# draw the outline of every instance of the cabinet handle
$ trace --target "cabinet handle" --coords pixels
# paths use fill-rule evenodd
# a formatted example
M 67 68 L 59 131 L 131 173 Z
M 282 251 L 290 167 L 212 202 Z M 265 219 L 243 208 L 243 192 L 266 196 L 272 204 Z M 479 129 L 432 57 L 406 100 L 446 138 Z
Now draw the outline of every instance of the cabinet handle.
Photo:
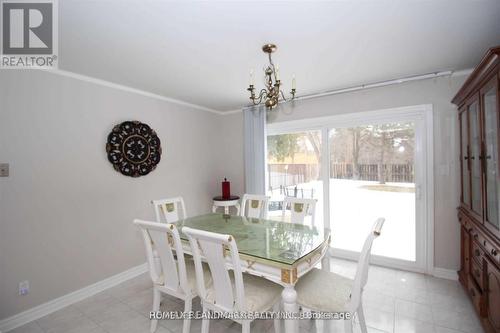
M 473 156 L 470 157 L 471 160 L 475 160 L 475 157 Z
M 478 234 L 474 234 L 473 237 L 473 238 L 477 240 L 478 238 Z
M 492 156 L 488 155 L 487 154 L 486 159 L 491 159 L 491 157 Z
M 464 159 L 464 160 L 468 160 L 469 158 L 469 156 L 465 156 Z
M 486 241 L 483 241 L 483 246 L 486 247 Z
M 477 249 L 476 248 L 474 254 L 475 252 L 475 256 L 480 256 L 480 251 Z
M 491 253 L 493 256 L 497 256 L 498 253 L 496 249 L 492 249 L 491 252 Z

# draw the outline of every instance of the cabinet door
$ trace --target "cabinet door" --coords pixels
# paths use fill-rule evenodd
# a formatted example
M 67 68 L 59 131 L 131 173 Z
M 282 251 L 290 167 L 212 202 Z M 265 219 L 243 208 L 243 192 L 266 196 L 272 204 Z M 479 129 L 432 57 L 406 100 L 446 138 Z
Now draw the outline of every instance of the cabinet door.
M 484 218 L 486 226 L 497 235 L 500 227 L 499 212 L 499 188 L 500 184 L 498 158 L 498 136 L 499 132 L 498 128 L 499 124 L 498 119 L 498 86 L 496 77 L 481 89 L 481 104 L 484 121 L 483 125 L 484 139 L 484 162 L 485 206 L 485 214 Z
M 470 147 L 471 184 L 471 197 L 472 203 L 471 207 L 474 213 L 475 213 L 482 218 L 483 213 L 482 200 L 482 166 L 480 157 L 482 156 L 481 149 L 482 143 L 481 136 L 479 102 L 477 95 L 476 97 L 470 100 L 467 107 L 469 115 Z
M 487 264 L 487 298 L 486 307 L 488 319 L 493 327 L 495 332 L 500 332 L 500 272 L 490 261 Z
M 463 205 L 470 208 L 471 201 L 470 194 L 470 177 L 469 154 L 469 145 L 468 114 L 465 107 L 464 109 L 460 111 L 459 117 L 460 125 L 460 150 L 461 182 L 462 191 L 461 192 L 461 201 Z

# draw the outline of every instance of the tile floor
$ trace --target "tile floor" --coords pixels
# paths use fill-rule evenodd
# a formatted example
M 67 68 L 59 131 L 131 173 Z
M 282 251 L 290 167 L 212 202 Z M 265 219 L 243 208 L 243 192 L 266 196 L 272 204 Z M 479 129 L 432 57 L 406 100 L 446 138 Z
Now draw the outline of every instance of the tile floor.
M 478 319 L 463 289 L 457 282 L 396 270 L 371 266 L 363 301 L 367 323 L 369 332 L 414 333 L 478 333 L 483 332 Z M 151 308 L 152 300 L 151 282 L 148 275 L 145 274 L 134 279 L 35 321 L 11 331 L 13 333 L 149 333 L 149 320 L 147 316 Z M 300 332 L 343 332 L 343 323 L 338 321 L 322 322 L 315 322 L 311 320 L 301 320 L 300 325 Z M 355 271 L 355 263 L 337 259 L 331 259 L 331 271 L 353 278 Z M 241 326 L 227 320 L 219 320 L 210 322 L 210 332 L 221 332 L 228 333 L 241 332 Z M 182 320 L 166 320 L 159 323 L 157 333 L 174 333 L 182 331 Z M 274 332 L 273 321 L 262 320 L 252 323 L 252 332 L 267 333 Z M 162 310 L 183 310 L 183 303 L 173 298 L 168 297 L 163 299 Z M 200 332 L 202 321 L 192 321 L 191 332 Z M 199 310 L 199 301 L 194 301 L 194 308 Z M 355 332 L 360 332 L 359 325 L 355 325 Z

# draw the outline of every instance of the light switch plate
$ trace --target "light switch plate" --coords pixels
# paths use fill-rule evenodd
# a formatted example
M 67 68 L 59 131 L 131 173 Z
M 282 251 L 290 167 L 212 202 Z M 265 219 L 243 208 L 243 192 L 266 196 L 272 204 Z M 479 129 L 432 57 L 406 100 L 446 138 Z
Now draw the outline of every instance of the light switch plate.
M 0 177 L 8 177 L 9 175 L 9 164 L 5 163 L 0 163 Z

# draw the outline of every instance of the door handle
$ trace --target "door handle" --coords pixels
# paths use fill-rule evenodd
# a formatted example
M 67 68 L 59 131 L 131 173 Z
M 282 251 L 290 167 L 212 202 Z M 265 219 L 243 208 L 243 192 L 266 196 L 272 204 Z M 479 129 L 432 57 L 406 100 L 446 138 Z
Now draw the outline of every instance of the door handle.
M 417 200 L 420 200 L 421 198 L 421 186 L 416 184 L 415 187 L 415 195 Z

